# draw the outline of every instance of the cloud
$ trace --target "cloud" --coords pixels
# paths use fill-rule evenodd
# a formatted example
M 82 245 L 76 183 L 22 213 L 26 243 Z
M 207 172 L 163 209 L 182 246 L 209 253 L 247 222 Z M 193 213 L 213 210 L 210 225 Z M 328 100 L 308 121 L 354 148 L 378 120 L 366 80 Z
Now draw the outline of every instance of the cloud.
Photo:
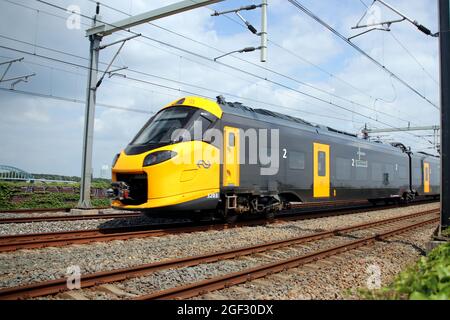
M 232 65 L 236 70 L 163 45 L 149 39 L 141 38 L 127 42 L 114 65 L 127 66 L 129 70 L 120 71 L 129 78 L 116 76 L 105 79 L 98 91 L 94 143 L 94 175 L 99 176 L 101 165 L 110 164 L 112 157 L 128 143 L 151 115 L 164 105 L 190 92 L 213 97 L 223 93 L 229 101 L 239 100 L 252 107 L 269 109 L 297 116 L 309 121 L 353 132 L 358 131 L 366 122 L 372 127 L 384 125 L 306 96 L 298 91 L 335 103 L 393 126 L 403 126 L 407 123 L 400 118 L 419 124 L 437 124 L 438 112 L 432 107 L 356 52 L 351 48 L 286 1 L 272 0 L 269 4 L 269 61 L 265 64 L 259 63 L 259 52 L 235 55 L 239 58 L 250 61 L 253 65 L 230 56 L 220 59 L 223 63 Z M 14 165 L 33 172 L 79 175 L 80 167 L 84 108 L 83 104 L 0 91 L 0 109 L 2 113 L 0 163 Z M 148 24 L 133 28 L 151 38 L 163 41 L 210 58 L 241 48 L 259 45 L 259 38 L 238 24 L 223 17 L 210 17 L 211 10 L 203 8 L 156 21 L 157 25 L 175 31 L 220 50 L 215 50 Z M 39 10 L 39 15 L 33 10 L 0 1 L 0 34 L 88 58 L 88 44 L 84 34 L 85 25 L 79 30 L 67 30 L 65 19 L 69 14 L 33 1 L 13 0 L 19 3 Z M 0 63 L 10 57 L 25 57 L 25 62 L 12 66 L 9 75 L 20 75 L 30 71 L 38 74 L 27 83 L 20 83 L 17 89 L 53 96 L 84 100 L 86 88 L 86 70 L 7 50 L 0 48 Z M 438 86 L 395 40 L 389 33 L 372 32 L 353 41 L 433 101 L 438 101 Z M 305 5 L 347 36 L 352 34 L 351 29 L 366 10 L 359 2 L 350 0 L 303 0 Z M 438 42 L 421 34 L 409 23 L 392 25 L 392 31 L 429 73 L 438 78 Z M 398 0 L 395 6 L 436 31 L 436 7 L 430 7 L 427 0 Z M 156 8 L 177 1 L 109 0 L 108 5 L 133 14 Z M 0 38 L 0 44 L 86 65 L 86 60 Z M 79 5 L 84 15 L 93 15 L 95 4 L 84 0 L 58 1 L 63 8 L 73 4 Z M 388 138 L 404 141 L 416 148 L 429 147 L 428 143 L 407 134 L 393 134 Z M 126 16 L 102 6 L 101 14 L 104 21 L 116 21 Z M 118 46 L 101 50 L 101 62 L 109 63 Z M 244 13 L 259 30 L 259 11 Z M 228 1 L 213 7 L 223 9 L 242 5 L 242 1 Z M 250 72 L 292 88 L 291 90 L 238 71 Z M 129 36 L 125 31 L 102 40 L 107 43 Z M 262 69 L 258 65 L 274 70 L 291 78 L 287 78 Z M 310 63 L 335 74 L 338 78 L 322 72 Z M 125 111 L 126 109 L 139 109 L 149 113 Z M 284 46 L 298 57 L 276 46 Z M 113 109 L 101 105 L 112 105 L 122 109 Z M 388 12 L 382 10 L 382 17 L 388 16 Z M 379 112 L 395 115 L 391 118 Z M 47 13 L 59 15 L 64 18 L 54 17 Z M 137 70 L 148 75 L 136 73 L 130 70 Z M 230 97 L 227 92 L 241 98 Z

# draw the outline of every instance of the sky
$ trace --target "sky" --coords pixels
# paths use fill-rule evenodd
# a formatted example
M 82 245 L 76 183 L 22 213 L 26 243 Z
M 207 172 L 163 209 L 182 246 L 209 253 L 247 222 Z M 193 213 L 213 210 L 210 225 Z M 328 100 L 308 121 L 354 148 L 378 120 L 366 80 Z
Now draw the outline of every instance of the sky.
M 260 2 L 248 0 L 228 0 L 223 2 L 132 28 L 133 32 L 140 33 L 144 36 L 127 41 L 114 63 L 112 69 L 127 68 L 116 72 L 112 77 L 106 76 L 98 90 L 94 134 L 93 175 L 100 176 L 102 166 L 111 164 L 113 157 L 123 149 L 147 120 L 164 105 L 181 97 L 194 94 L 213 98 L 221 94 L 229 101 L 239 101 L 251 107 L 268 109 L 298 117 L 307 121 L 358 134 L 365 125 L 372 128 L 439 125 L 439 71 L 438 39 L 424 35 L 408 22 L 392 24 L 389 31 L 374 31 L 358 37 L 352 41 L 427 98 L 429 103 L 382 70 L 339 38 L 285 0 L 268 0 L 268 62 L 260 63 L 258 51 L 231 55 L 214 62 L 214 58 L 228 52 L 260 45 L 260 39 L 246 29 L 235 14 L 211 17 L 214 10 L 222 11 Z M 0 82 L 0 164 L 14 166 L 29 172 L 80 176 L 89 44 L 84 32 L 92 23 L 96 3 L 90 0 L 0 0 L 0 63 L 24 57 L 10 67 L 3 80 L 34 73 L 26 82 L 16 83 L 11 91 L 12 81 Z M 297 0 L 348 38 L 362 31 L 352 29 L 364 15 L 362 23 L 395 20 L 399 17 L 378 3 L 371 8 L 372 0 Z M 101 0 L 101 21 L 109 23 L 175 2 L 158 0 Z M 387 0 L 390 4 L 435 32 L 438 28 L 436 0 Z M 382 134 L 375 138 L 387 142 L 400 141 L 414 150 L 434 153 L 432 131 Z M 120 46 L 116 45 L 100 51 L 100 70 L 104 70 Z M 260 30 L 260 9 L 241 13 Z M 129 37 L 130 33 L 123 31 L 104 38 L 102 45 Z M 81 12 L 82 17 L 67 11 L 68 7 Z M 6 69 L 7 63 L 0 66 L 0 78 Z

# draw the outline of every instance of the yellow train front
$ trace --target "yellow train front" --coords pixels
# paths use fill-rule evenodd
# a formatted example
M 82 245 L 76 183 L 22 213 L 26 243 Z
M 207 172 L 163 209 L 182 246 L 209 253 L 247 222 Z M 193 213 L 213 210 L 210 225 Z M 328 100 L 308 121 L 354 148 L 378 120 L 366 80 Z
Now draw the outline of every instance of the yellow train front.
M 207 210 L 216 208 L 219 201 L 220 159 L 220 148 L 213 143 L 205 141 L 203 135 L 223 114 L 218 104 L 212 101 L 198 97 L 187 97 L 176 101 L 166 106 L 147 122 L 128 146 L 113 161 L 112 177 L 113 183 L 110 192 L 113 199 L 112 206 L 119 209 L 152 211 L 183 210 Z

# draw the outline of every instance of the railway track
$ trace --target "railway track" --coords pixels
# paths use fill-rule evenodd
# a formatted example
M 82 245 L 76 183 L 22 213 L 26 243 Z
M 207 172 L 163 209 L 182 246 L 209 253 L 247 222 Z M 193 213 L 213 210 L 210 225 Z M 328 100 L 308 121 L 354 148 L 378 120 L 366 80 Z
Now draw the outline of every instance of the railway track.
M 0 224 L 17 223 L 23 223 L 44 222 L 64 221 L 87 220 L 98 220 L 107 219 L 124 218 L 128 218 L 137 217 L 141 215 L 141 213 L 119 213 L 115 214 L 103 214 L 87 215 L 53 216 L 43 216 L 11 218 L 0 218 Z
M 12 217 L 2 218 L 1 214 L 25 214 L 42 213 L 44 214 L 50 212 L 70 212 L 71 208 L 58 208 L 54 209 L 24 209 L 0 211 L 0 220 L 0 224 L 19 223 L 48 222 L 59 222 L 81 220 L 111 219 L 118 218 L 130 218 L 139 216 L 143 213 L 137 212 L 117 213 L 105 214 L 101 213 L 97 214 L 53 216 L 44 215 L 40 216 L 20 217 Z M 296 209 L 303 209 L 301 210 L 319 208 L 338 208 L 343 206 L 370 205 L 367 200 L 358 200 L 354 201 L 341 200 L 337 201 L 334 201 L 302 203 L 292 204 L 289 209 L 295 210 Z M 111 209 L 108 207 L 95 208 L 100 210 L 104 209 Z M 421 200 L 421 202 L 429 200 Z
M 106 214 L 84 215 L 48 216 L 49 215 L 11 218 L 12 217 L 2 218 L 1 214 L 10 214 L 14 213 L 21 214 L 30 213 L 28 214 L 37 213 L 60 212 L 70 212 L 71 208 L 57 208 L 55 209 L 24 209 L 1 211 L 0 212 L 0 224 L 15 223 L 49 222 L 58 221 L 92 220 L 97 219 L 127 218 L 140 216 L 142 214 L 134 212 L 130 213 Z M 292 208 L 305 208 L 328 207 L 335 207 L 345 205 L 358 205 L 369 204 L 365 199 L 361 201 L 333 201 L 314 203 L 297 204 L 292 206 Z M 109 209 L 109 206 L 95 209 Z
M 233 224 L 211 223 L 209 221 L 201 223 L 186 222 L 174 224 L 146 225 L 111 228 L 84 230 L 29 234 L 24 234 L 4 236 L 0 236 L 0 252 L 7 252 L 22 249 L 33 249 L 47 247 L 57 247 L 75 244 L 85 244 L 95 242 L 101 242 L 117 240 L 126 240 L 136 238 L 157 237 L 172 234 L 189 233 L 216 230 L 216 231 L 247 226 L 251 226 L 264 225 L 268 223 L 277 223 L 340 215 L 371 211 L 375 211 L 397 207 L 396 205 L 380 207 L 368 204 L 360 205 L 352 205 L 340 207 L 333 205 L 322 207 L 317 206 L 297 208 L 287 211 L 279 216 L 273 221 L 261 220 L 256 220 L 244 221 Z
M 134 277 L 146 275 L 156 271 L 175 268 L 188 267 L 239 257 L 302 244 L 347 234 L 351 232 L 375 228 L 377 234 L 352 241 L 348 243 L 294 258 L 288 259 L 226 275 L 138 297 L 139 300 L 156 299 L 190 298 L 205 293 L 241 283 L 291 268 L 363 246 L 428 224 L 438 222 L 438 209 L 434 209 L 398 217 L 350 226 L 279 241 L 275 241 L 247 247 L 224 251 L 211 253 L 204 255 L 170 260 L 127 268 L 82 275 L 81 280 L 81 288 L 87 288 L 97 286 L 101 284 L 125 280 Z M 65 277 L 60 279 L 0 290 L 0 299 L 23 299 L 51 295 L 68 290 Z M 388 231 L 378 232 L 377 228 L 391 227 Z
M 196 282 L 190 284 L 155 292 L 153 293 L 136 297 L 134 300 L 158 300 L 181 299 L 188 299 L 214 291 L 226 288 L 261 278 L 290 269 L 294 268 L 323 259 L 365 246 L 370 245 L 378 241 L 382 241 L 390 237 L 401 234 L 426 225 L 440 222 L 438 217 L 433 217 L 423 221 L 400 225 L 390 230 L 380 232 L 375 235 L 362 238 L 340 245 L 335 246 L 303 255 L 247 269 L 241 271 Z
M 27 214 L 38 213 L 59 212 L 70 212 L 72 208 L 66 207 L 64 208 L 45 208 L 25 209 L 1 210 L 0 214 L 4 213 L 11 214 Z M 106 209 L 110 209 L 110 207 L 95 207 L 97 208 L 92 208 L 95 209 L 101 210 Z

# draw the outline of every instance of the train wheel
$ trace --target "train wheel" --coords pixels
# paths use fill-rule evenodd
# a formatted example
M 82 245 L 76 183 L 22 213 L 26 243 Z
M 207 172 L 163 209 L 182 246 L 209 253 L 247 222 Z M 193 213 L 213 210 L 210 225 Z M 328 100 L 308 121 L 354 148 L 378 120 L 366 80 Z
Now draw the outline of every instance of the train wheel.
M 193 212 L 190 217 L 190 218 L 194 223 L 198 223 L 202 221 L 204 217 L 204 214 L 199 212 Z
M 226 223 L 231 224 L 233 224 L 237 222 L 238 216 L 238 215 L 232 213 L 230 214 L 229 212 L 225 218 Z
M 218 210 L 218 214 L 222 221 L 226 222 L 224 223 L 233 224 L 237 222 L 238 217 L 239 216 L 232 211 L 227 210 L 223 208 L 219 208 Z
M 265 214 L 265 218 L 268 220 L 274 220 L 275 216 L 275 214 L 272 210 L 271 212 L 266 212 Z

